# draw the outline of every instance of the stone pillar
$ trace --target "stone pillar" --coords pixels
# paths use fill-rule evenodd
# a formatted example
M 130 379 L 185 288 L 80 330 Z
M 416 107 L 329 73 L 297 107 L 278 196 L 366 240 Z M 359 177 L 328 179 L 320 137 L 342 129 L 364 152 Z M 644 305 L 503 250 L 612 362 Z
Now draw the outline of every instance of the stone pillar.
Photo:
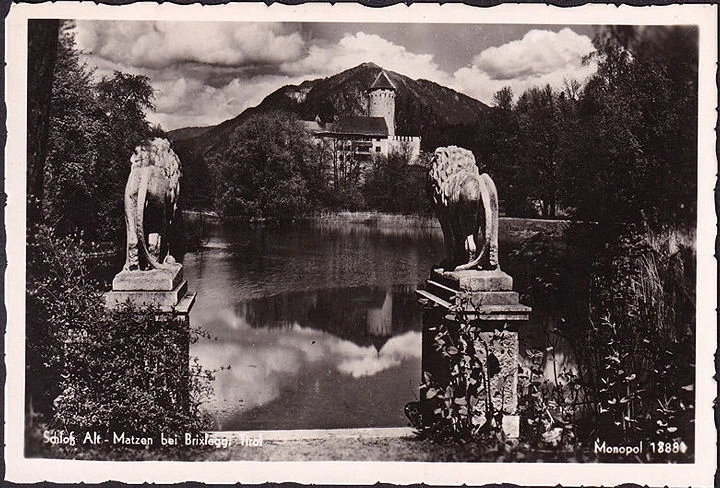
M 423 343 L 422 360 L 423 378 L 428 372 L 435 383 L 441 386 L 449 384 L 450 373 L 447 361 L 435 347 L 437 328 L 443 320 L 448 326 L 451 335 L 456 334 L 461 322 L 472 324 L 475 355 L 485 367 L 489 381 L 482 378 L 475 379 L 483 384 L 483 391 L 489 385 L 493 410 L 503 412 L 503 431 L 508 438 L 519 438 L 518 396 L 517 392 L 519 348 L 517 326 L 528 320 L 531 308 L 519 303 L 519 293 L 512 291 L 513 278 L 499 269 L 490 271 L 481 270 L 446 271 L 438 269 L 432 271 L 430 279 L 426 281 L 425 289 L 416 291 L 425 308 L 423 318 Z M 421 401 L 426 400 L 427 391 L 421 391 Z M 453 321 L 446 318 L 451 312 L 457 318 Z
M 189 405 L 190 372 L 189 368 L 190 358 L 189 348 L 190 342 L 189 312 L 194 304 L 196 294 L 187 292 L 187 281 L 183 279 L 182 265 L 176 262 L 165 269 L 122 271 L 116 275 L 113 281 L 113 289 L 105 295 L 106 306 L 111 309 L 117 308 L 128 302 L 132 305 L 140 308 L 149 307 L 157 311 L 154 319 L 160 333 L 180 338 L 172 344 L 166 352 L 167 362 L 158 367 L 163 368 L 171 368 L 175 372 L 179 371 L 180 384 L 169 384 L 167 378 L 174 378 L 175 375 L 163 375 L 161 370 L 152 373 L 157 376 L 151 383 L 150 387 L 165 391 L 174 398 L 172 402 L 187 412 Z M 158 382 L 165 383 L 160 387 Z

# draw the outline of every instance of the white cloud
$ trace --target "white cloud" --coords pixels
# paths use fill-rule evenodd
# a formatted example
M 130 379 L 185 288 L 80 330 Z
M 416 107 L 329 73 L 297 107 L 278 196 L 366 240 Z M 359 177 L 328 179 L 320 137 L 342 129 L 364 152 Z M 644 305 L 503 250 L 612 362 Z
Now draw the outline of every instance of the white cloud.
M 378 36 L 360 32 L 344 36 L 338 44 L 321 43 L 311 46 L 305 56 L 280 63 L 276 74 L 237 78 L 218 88 L 208 87 L 203 91 L 197 84 L 204 84 L 204 80 L 187 78 L 158 81 L 153 84 L 157 89 L 157 113 L 148 114 L 150 120 L 167 128 L 195 125 L 209 125 L 234 117 L 247 108 L 259 104 L 265 96 L 284 85 L 300 83 L 304 80 L 333 75 L 364 62 L 373 62 L 387 69 L 415 78 L 423 78 L 446 84 L 451 83 L 448 75 L 440 70 L 430 54 L 416 54 L 408 51 L 405 47 L 394 44 Z
M 282 72 L 294 75 L 331 75 L 356 66 L 364 62 L 372 62 L 386 69 L 406 75 L 412 78 L 421 78 L 430 79 L 439 83 L 448 82 L 448 75 L 438 68 L 431 54 L 419 54 L 408 51 L 405 47 L 390 42 L 377 35 L 358 32 L 354 34 L 347 34 L 336 44 L 324 42 L 315 44 L 310 47 L 306 56 L 300 59 L 281 63 L 280 68 Z
M 156 90 L 156 112 L 148 114 L 148 119 L 155 123 L 160 123 L 164 128 L 169 129 L 186 126 L 202 126 L 214 124 L 235 117 L 247 108 L 257 105 L 270 93 L 287 84 L 296 84 L 302 82 L 305 78 L 293 78 L 276 75 L 264 75 L 243 79 L 235 78 L 227 84 L 216 88 L 208 85 L 201 79 L 189 77 L 181 77 L 177 79 L 160 81 L 153 83 Z
M 132 66 L 146 68 L 159 68 L 171 66 L 178 63 L 200 63 L 225 66 L 239 66 L 253 64 L 275 64 L 298 58 L 303 53 L 304 43 L 299 33 L 282 33 L 282 25 L 269 23 L 183 22 L 124 22 L 102 21 L 78 21 L 77 47 L 93 53 L 95 56 Z
M 419 358 L 422 350 L 422 335 L 418 332 L 410 332 L 390 338 L 379 352 L 370 347 L 356 349 L 353 354 L 348 354 L 336 365 L 339 371 L 351 375 L 356 378 L 371 376 L 390 368 L 400 365 L 402 361 L 408 359 Z
M 492 103 L 493 95 L 499 90 L 507 86 L 511 87 L 516 97 L 528 89 L 537 86 L 541 87 L 547 84 L 556 89 L 562 89 L 565 81 L 573 79 L 583 82 L 596 71 L 596 65 L 592 64 L 585 66 L 581 66 L 549 73 L 512 79 L 495 79 L 476 67 L 462 68 L 454 74 L 455 84 L 455 89 L 488 104 Z
M 156 111 L 147 113 L 148 120 L 167 129 L 189 126 L 201 126 L 215 124 L 236 116 L 247 108 L 258 104 L 268 94 L 286 84 L 302 82 L 305 78 L 276 74 L 260 74 L 230 77 L 227 82 L 210 84 L 208 78 L 227 71 L 229 67 L 252 70 L 259 65 L 272 67 L 302 55 L 304 43 L 298 33 L 283 34 L 281 24 L 223 23 L 139 22 L 79 21 L 75 30 L 77 46 L 85 53 L 84 58 L 89 64 L 96 66 L 98 76 L 111 76 L 114 70 L 149 77 L 155 92 Z
M 412 331 L 390 338 L 379 352 L 372 346 L 361 346 L 328 333 L 296 324 L 287 329 L 251 328 L 241 312 L 225 310 L 213 317 L 233 330 L 233 334 L 219 342 L 203 340 L 192 346 L 192 354 L 199 357 L 204 368 L 217 369 L 231 364 L 230 370 L 219 371 L 213 384 L 215 393 L 208 406 L 215 412 L 216 418 L 221 424 L 238 411 L 244 411 L 270 403 L 280 397 L 283 391 L 297 389 L 301 378 L 315 371 L 325 371 L 333 369 L 340 373 L 357 378 L 372 376 L 393 367 L 399 366 L 404 360 L 419 360 L 421 353 L 422 337 L 420 332 Z
M 564 81 L 574 79 L 583 82 L 596 71 L 596 64 L 583 64 L 583 58 L 594 50 L 591 40 L 586 36 L 577 34 L 568 27 L 556 33 L 545 30 L 531 30 L 522 39 L 486 49 L 474 57 L 471 65 L 457 70 L 453 75 L 455 88 L 486 103 L 491 103 L 493 94 L 504 86 L 510 86 L 516 96 L 534 86 L 542 86 L 548 84 L 557 89 L 562 88 Z
M 591 40 L 587 36 L 579 35 L 567 27 L 556 33 L 546 30 L 531 30 L 520 40 L 510 42 L 500 46 L 488 48 L 474 57 L 472 64 L 495 79 L 521 79 L 527 77 L 534 77 L 577 67 L 580 63 L 582 58 L 594 50 Z
M 276 89 L 288 84 L 298 84 L 305 80 L 333 75 L 364 62 L 371 62 L 415 79 L 424 78 L 454 89 L 489 104 L 495 92 L 509 85 L 517 96 L 529 88 L 549 84 L 557 89 L 568 79 L 583 81 L 596 71 L 595 64 L 582 65 L 582 58 L 593 51 L 592 40 L 567 28 L 554 32 L 547 30 L 531 30 L 521 39 L 485 49 L 473 56 L 471 64 L 450 74 L 440 69 L 432 54 L 417 53 L 374 34 L 361 32 L 347 33 L 336 44 L 325 41 L 304 41 L 298 32 L 290 32 L 288 24 L 77 21 L 77 46 L 85 51 L 88 62 L 98 67 L 98 74 L 112 74 L 113 69 L 148 76 L 156 92 L 156 112 L 148 114 L 148 119 L 168 129 L 215 124 L 236 116 L 249 107 L 255 106 Z

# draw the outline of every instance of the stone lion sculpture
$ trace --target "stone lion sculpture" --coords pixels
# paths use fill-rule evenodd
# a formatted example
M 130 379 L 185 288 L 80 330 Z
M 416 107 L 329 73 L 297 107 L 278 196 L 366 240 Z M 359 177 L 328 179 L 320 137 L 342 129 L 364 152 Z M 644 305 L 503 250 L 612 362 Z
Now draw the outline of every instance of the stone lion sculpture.
M 171 148 L 168 140 L 161 138 L 149 138 L 137 147 L 131 157 L 131 171 L 126 185 L 124 199 L 127 236 L 125 271 L 157 269 L 169 269 L 175 262 L 169 251 L 169 229 L 177 210 L 177 201 L 180 189 L 180 180 L 182 173 L 179 159 Z
M 499 269 L 498 254 L 498 199 L 495 184 L 487 174 L 480 174 L 471 151 L 454 146 L 438 148 L 435 152 L 430 173 L 433 189 L 433 196 L 444 237 L 446 252 L 446 257 L 441 266 L 446 269 L 456 270 L 482 269 L 495 270 Z

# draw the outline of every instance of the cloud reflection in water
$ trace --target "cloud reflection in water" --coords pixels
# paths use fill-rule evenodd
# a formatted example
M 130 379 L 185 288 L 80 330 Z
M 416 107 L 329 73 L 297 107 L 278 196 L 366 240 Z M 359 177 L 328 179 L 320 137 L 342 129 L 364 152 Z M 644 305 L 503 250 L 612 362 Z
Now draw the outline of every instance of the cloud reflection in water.
M 362 346 L 320 330 L 302 326 L 297 323 L 280 328 L 265 328 L 253 327 L 246 321 L 243 313 L 225 309 L 214 315 L 213 321 L 223 322 L 221 327 L 213 326 L 215 330 L 221 328 L 232 334 L 224 333 L 222 342 L 201 341 L 193 346 L 192 353 L 200 357 L 201 363 L 207 368 L 213 369 L 230 365 L 231 369 L 218 372 L 214 383 L 215 397 L 210 406 L 212 410 L 218 412 L 218 421 L 222 426 L 223 420 L 279 399 L 284 393 L 311 388 L 328 375 L 337 374 L 345 375 L 347 381 L 370 377 L 402 364 L 406 360 L 419 360 L 421 353 L 421 332 L 410 331 L 397 336 L 388 338 L 379 351 L 372 345 Z

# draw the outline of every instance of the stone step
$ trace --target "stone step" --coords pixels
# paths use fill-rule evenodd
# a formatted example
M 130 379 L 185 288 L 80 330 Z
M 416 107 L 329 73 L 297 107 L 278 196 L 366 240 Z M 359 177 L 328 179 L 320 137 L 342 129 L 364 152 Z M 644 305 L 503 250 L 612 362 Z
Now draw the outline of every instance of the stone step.
M 472 302 L 472 300 L 465 304 L 463 315 L 471 320 L 496 321 L 525 321 L 529 320 L 529 315 L 532 310 L 531 307 L 519 303 L 519 295 L 515 292 L 487 292 L 485 300 L 482 304 Z M 447 310 L 451 310 L 454 306 L 454 302 L 446 300 L 438 296 L 427 290 L 419 290 L 415 290 L 418 296 L 428 300 L 437 305 Z M 487 303 L 488 297 L 493 297 L 492 301 L 507 301 L 512 303 Z M 475 295 L 480 294 L 476 292 Z
M 458 290 L 453 289 L 438 282 L 433 280 L 427 280 L 425 289 L 435 295 L 441 298 L 450 302 L 454 300 L 455 296 L 458 292 Z
M 436 304 L 449 310 L 453 305 L 449 302 L 425 290 L 418 289 L 416 292 L 418 295 L 431 301 Z
M 190 310 L 194 304 L 196 297 L 197 293 L 186 293 L 179 301 L 174 308 L 175 313 L 183 315 L 189 314 Z

